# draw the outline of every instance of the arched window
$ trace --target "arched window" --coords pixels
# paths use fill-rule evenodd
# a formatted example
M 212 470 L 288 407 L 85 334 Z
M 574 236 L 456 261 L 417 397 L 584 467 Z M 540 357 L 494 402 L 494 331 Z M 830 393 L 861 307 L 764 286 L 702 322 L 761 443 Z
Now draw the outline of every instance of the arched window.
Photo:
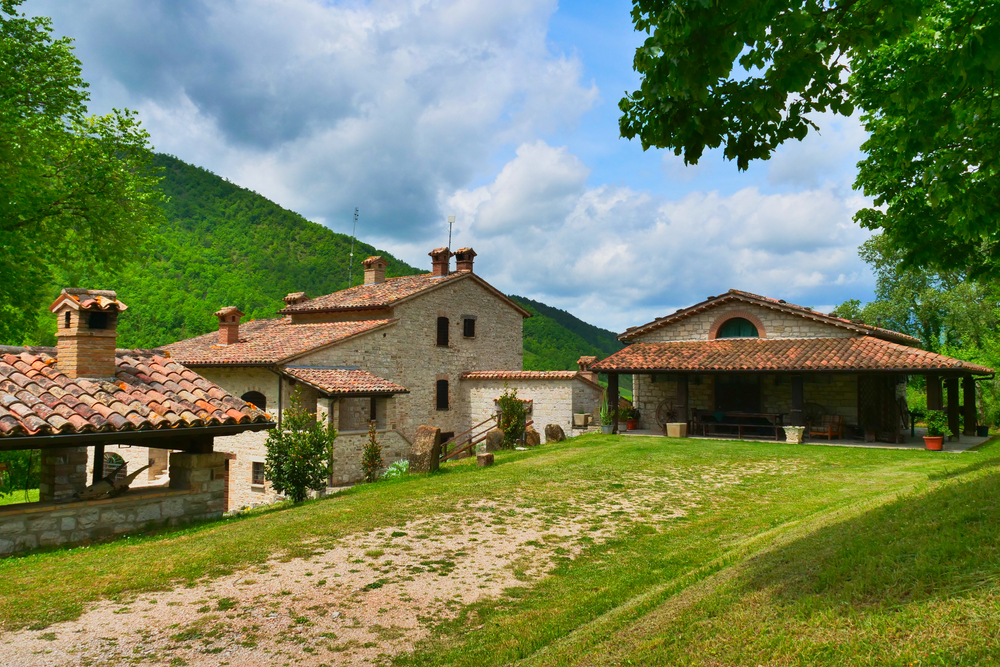
M 102 470 L 102 477 L 105 478 L 113 474 L 115 481 L 122 481 L 128 476 L 127 463 L 119 454 L 113 453 L 107 453 L 103 455 Z
M 719 329 L 715 338 L 759 338 L 759 333 L 755 325 L 747 319 L 739 317 L 735 317 L 726 321 Z
M 255 407 L 263 411 L 266 411 L 266 398 L 262 393 L 255 391 L 249 391 L 241 396 L 242 400 L 253 405 Z

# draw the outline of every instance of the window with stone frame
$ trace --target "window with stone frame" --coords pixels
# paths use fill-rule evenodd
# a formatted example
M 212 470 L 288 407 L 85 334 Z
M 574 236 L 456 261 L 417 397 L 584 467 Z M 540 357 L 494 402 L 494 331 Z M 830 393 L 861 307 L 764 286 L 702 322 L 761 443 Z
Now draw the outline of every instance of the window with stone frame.
M 449 410 L 449 380 L 438 380 L 436 383 L 436 408 L 439 410 Z
M 449 344 L 449 319 L 446 317 L 437 317 L 437 346 L 447 347 Z
M 254 485 L 265 485 L 265 476 L 264 463 L 255 461 L 256 462 L 252 462 L 252 476 L 251 483 Z
M 463 320 L 463 336 L 467 338 L 474 338 L 476 334 L 476 318 L 467 316 Z

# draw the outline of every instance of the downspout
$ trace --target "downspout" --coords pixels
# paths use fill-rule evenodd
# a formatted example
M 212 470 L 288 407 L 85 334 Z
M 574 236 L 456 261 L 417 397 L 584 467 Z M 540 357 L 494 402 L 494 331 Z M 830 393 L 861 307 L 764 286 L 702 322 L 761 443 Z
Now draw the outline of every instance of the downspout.
M 278 395 L 277 418 L 277 427 L 280 431 L 282 420 L 282 376 L 280 372 L 273 367 L 267 367 L 268 370 L 276 375 L 278 383 Z

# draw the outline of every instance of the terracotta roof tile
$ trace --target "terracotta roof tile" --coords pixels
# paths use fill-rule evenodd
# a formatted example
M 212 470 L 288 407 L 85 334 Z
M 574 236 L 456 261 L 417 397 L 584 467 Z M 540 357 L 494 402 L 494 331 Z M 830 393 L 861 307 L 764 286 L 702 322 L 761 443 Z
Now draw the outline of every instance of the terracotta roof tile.
M 578 371 L 475 371 L 465 372 L 460 376 L 460 380 L 503 380 L 507 381 L 528 380 L 567 380 L 578 379 L 598 387 L 600 386 Z
M 902 372 L 959 371 L 977 374 L 993 373 L 989 368 L 870 336 L 847 338 L 755 339 L 721 339 L 710 341 L 683 341 L 652 343 L 634 343 L 591 367 L 598 372 L 667 371 L 809 371 L 826 370 L 849 371 L 897 371 Z
M 363 370 L 354 368 L 286 367 L 281 370 L 286 374 L 313 386 L 329 394 L 356 394 L 367 395 L 380 394 L 389 395 L 410 392 L 402 386 Z
M 267 364 L 282 362 L 315 349 L 327 346 L 358 334 L 391 324 L 394 320 L 383 319 L 344 322 L 302 323 L 293 324 L 284 319 L 252 320 L 240 325 L 240 341 L 230 345 L 218 345 L 218 332 L 213 332 L 165 346 L 171 358 L 187 366 Z M 152 379 L 160 382 L 154 371 Z M 180 384 L 175 386 L 176 390 L 181 390 Z
M 224 392 L 216 386 L 172 360 L 151 351 L 118 350 L 116 382 L 99 379 L 68 378 L 53 364 L 56 352 L 54 348 L 30 348 L 0 347 L 0 437 L 45 435 L 102 431 L 126 431 L 270 422 L 267 414 Z M 191 385 L 183 397 L 167 385 L 179 386 L 178 381 Z

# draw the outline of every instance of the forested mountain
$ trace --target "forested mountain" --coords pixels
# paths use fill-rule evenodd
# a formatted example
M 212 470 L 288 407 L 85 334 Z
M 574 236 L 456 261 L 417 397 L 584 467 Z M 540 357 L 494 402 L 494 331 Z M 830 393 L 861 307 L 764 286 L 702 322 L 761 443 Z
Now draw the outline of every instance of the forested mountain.
M 347 286 L 351 237 L 334 232 L 210 172 L 165 155 L 157 155 L 156 164 L 164 170 L 163 189 L 170 201 L 165 205 L 167 222 L 152 234 L 132 262 L 113 271 L 95 271 L 90 265 L 58 264 L 49 304 L 63 286 L 115 289 L 129 308 L 119 327 L 120 347 L 155 347 L 213 330 L 218 325 L 212 313 L 221 306 L 236 305 L 250 318 L 274 317 L 286 293 L 303 290 L 312 295 L 328 294 Z M 620 348 L 612 333 L 584 323 L 566 312 L 520 297 L 514 297 L 536 316 L 525 321 L 525 368 L 536 370 L 572 369 L 580 355 L 593 354 L 602 357 Z M 355 243 L 354 285 L 362 279 L 361 260 L 375 253 L 389 260 L 388 277 L 423 272 L 365 243 Z M 39 319 L 41 331 L 26 336 L 26 342 L 54 344 L 54 320 L 46 311 Z
M 584 322 L 567 312 L 524 297 L 512 295 L 513 299 L 534 315 L 524 323 L 524 367 L 528 370 L 551 370 L 574 369 L 580 356 L 593 355 L 601 359 L 621 349 L 623 345 L 617 339 L 615 333 Z

